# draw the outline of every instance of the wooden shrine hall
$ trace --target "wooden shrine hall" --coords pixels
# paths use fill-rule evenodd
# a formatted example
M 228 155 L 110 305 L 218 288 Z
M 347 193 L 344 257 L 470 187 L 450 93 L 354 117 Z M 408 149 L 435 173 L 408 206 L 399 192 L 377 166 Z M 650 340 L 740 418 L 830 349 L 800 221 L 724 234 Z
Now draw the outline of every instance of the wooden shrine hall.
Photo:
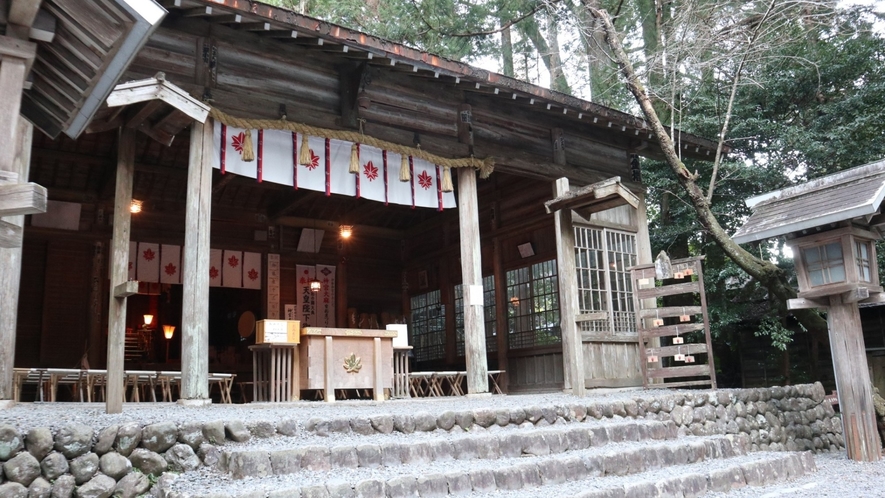
M 211 372 L 228 373 L 251 380 L 255 320 L 294 319 L 309 327 L 383 329 L 390 324 L 407 324 L 413 370 L 464 372 L 465 393 L 489 393 L 488 371 L 504 372 L 493 387 L 508 392 L 642 385 L 643 377 L 629 267 L 652 263 L 638 156 L 662 158 L 659 143 L 641 118 L 270 5 L 236 0 L 152 0 L 0 0 L 0 129 L 4 142 L 22 145 L 0 148 L 0 188 L 5 193 L 24 185 L 46 204 L 10 209 L 11 195 L 0 195 L 0 215 L 19 237 L 4 238 L 0 256 L 0 400 L 13 400 L 13 368 L 107 368 L 107 410 L 121 411 L 125 370 L 180 371 L 179 403 L 208 404 Z M 683 133 L 680 137 L 684 157 L 712 158 L 716 143 Z M 566 203 L 547 214 L 544 203 L 579 187 L 598 196 L 579 205 Z M 574 265 L 562 265 L 563 247 L 574 248 Z

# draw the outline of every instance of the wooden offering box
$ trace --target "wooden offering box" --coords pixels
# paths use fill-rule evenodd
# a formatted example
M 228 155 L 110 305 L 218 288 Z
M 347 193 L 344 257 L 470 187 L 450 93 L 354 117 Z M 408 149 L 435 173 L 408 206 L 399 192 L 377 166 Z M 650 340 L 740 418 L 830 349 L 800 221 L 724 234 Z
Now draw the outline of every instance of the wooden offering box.
M 373 389 L 374 400 L 380 401 L 384 400 L 383 390 L 393 388 L 393 349 L 392 340 L 397 331 L 306 327 L 302 331 L 302 340 L 299 353 L 300 359 L 300 379 L 301 389 L 322 389 L 328 402 L 334 401 L 334 389 Z

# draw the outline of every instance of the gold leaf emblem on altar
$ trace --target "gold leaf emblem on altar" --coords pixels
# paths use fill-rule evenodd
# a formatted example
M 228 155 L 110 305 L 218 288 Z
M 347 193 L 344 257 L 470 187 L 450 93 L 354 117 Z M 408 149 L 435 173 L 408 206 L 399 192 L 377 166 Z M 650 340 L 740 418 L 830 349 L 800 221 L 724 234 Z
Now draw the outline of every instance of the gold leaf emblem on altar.
M 351 355 L 344 358 L 344 362 L 343 367 L 346 373 L 358 373 L 362 367 L 361 358 L 355 355 L 355 353 L 351 353 Z

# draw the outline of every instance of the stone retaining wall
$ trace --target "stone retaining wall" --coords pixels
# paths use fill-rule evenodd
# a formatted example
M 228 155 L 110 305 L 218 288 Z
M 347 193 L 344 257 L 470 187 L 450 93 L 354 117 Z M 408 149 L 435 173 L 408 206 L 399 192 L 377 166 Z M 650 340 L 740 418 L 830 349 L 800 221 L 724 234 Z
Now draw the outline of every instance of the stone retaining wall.
M 642 418 L 674 422 L 681 434 L 707 435 L 722 434 L 746 434 L 752 450 L 836 450 L 844 447 L 841 422 L 830 404 L 825 402 L 823 386 L 817 383 L 812 385 L 690 393 L 676 393 L 650 399 L 641 397 L 626 401 L 599 402 L 588 399 L 582 403 L 502 409 L 483 409 L 459 412 L 449 411 L 435 415 L 423 411 L 416 414 L 327 419 L 311 418 L 303 427 L 295 420 L 251 422 L 248 428 L 242 421 L 176 424 L 172 422 L 162 422 L 143 426 L 136 422 L 107 427 L 97 432 L 88 426 L 76 423 L 61 426 L 54 435 L 49 428 L 35 428 L 24 434 L 12 426 L 0 425 L 1 497 L 91 498 L 114 495 L 124 498 L 137 497 L 151 490 L 167 471 L 180 472 L 194 470 L 203 465 L 228 469 L 228 453 L 223 447 L 226 441 L 244 442 L 253 437 L 264 438 L 278 434 L 290 436 L 301 430 L 324 434 L 353 432 L 359 434 L 445 430 L 459 432 L 479 427 L 518 425 L 543 426 L 608 418 Z

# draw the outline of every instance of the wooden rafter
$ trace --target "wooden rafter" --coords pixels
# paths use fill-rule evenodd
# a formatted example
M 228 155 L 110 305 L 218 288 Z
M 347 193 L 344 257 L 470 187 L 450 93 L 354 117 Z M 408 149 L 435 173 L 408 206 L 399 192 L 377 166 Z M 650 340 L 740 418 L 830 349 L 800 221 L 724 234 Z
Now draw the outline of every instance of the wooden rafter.
M 639 198 L 620 184 L 620 177 L 614 177 L 607 180 L 589 185 L 575 191 L 571 191 L 544 203 L 547 214 L 566 209 L 571 209 L 586 219 L 590 219 L 590 214 L 628 204 L 635 209 L 639 207 Z

